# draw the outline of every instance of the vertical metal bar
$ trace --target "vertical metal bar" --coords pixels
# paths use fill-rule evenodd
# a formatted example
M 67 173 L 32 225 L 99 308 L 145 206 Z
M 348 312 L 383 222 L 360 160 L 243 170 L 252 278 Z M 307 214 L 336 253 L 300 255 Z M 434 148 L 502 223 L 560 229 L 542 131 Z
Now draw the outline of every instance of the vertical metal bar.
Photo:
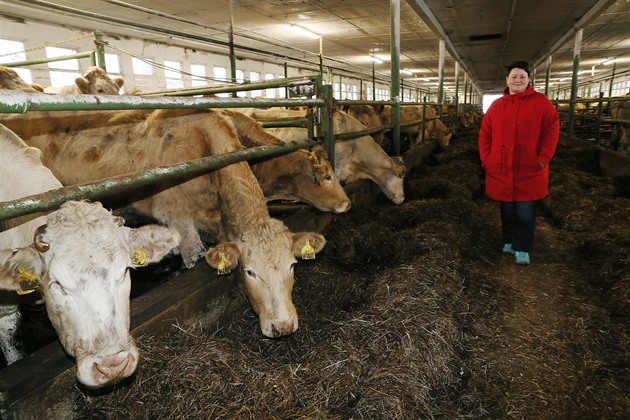
M 322 108 L 321 119 L 322 130 L 324 137 L 324 146 L 329 157 L 330 162 L 334 162 L 335 142 L 334 133 L 333 116 L 334 102 L 332 85 L 324 85 L 322 88 L 322 98 L 325 103 Z
M 323 71 L 323 40 L 321 34 L 319 37 L 319 60 L 320 76 L 324 77 L 323 76 L 324 72 Z
M 372 87 L 373 91 L 372 100 L 375 101 L 376 101 L 376 90 L 375 71 L 375 62 L 376 61 L 372 60 Z
M 424 143 L 426 139 L 425 140 L 425 135 L 426 129 L 425 131 L 426 123 L 426 119 L 425 121 L 426 115 L 427 97 L 425 96 L 423 100 L 422 115 L 422 129 L 421 127 L 422 133 L 421 142 Z
M 391 61 L 391 74 L 390 97 L 393 102 L 392 109 L 392 122 L 393 126 L 392 133 L 392 154 L 396 156 L 400 155 L 400 64 L 400 0 L 390 0 L 390 15 L 391 25 L 390 29 L 391 35 L 390 47 Z
M 288 78 L 288 66 L 287 62 L 284 62 L 284 77 L 285 79 Z M 289 98 L 289 87 L 285 87 L 285 98 Z
M 105 71 L 107 71 L 106 66 L 105 56 L 103 44 L 102 39 L 102 33 L 97 30 L 93 32 L 97 63 L 93 62 L 96 60 L 91 56 L 92 63 L 91 65 L 95 66 L 97 65 Z
M 600 144 L 601 136 L 601 125 L 603 110 L 603 92 L 600 92 L 599 95 L 598 108 L 597 115 L 597 119 L 596 140 L 596 144 Z
M 454 103 L 456 112 L 455 114 L 455 118 L 457 119 L 459 115 L 459 76 L 460 66 L 459 62 L 455 62 L 455 88 Z
M 581 50 L 581 45 L 583 33 L 583 29 L 576 30 L 574 48 L 573 71 L 571 89 L 569 109 L 568 127 L 567 128 L 568 133 L 567 135 L 569 140 L 572 139 L 574 131 L 574 122 L 575 118 L 574 114 L 575 108 L 575 102 L 577 93 L 578 75 Z
M 614 79 L 616 68 L 616 59 L 614 59 L 613 64 L 612 74 L 610 79 L 609 90 L 609 97 L 612 97 L 613 95 L 613 87 Z
M 550 54 L 547 58 L 546 74 L 545 91 L 545 95 L 549 97 L 549 86 L 551 69 L 552 57 Z
M 442 117 L 443 109 L 442 111 L 443 97 L 444 68 L 445 56 L 445 43 L 444 39 L 439 39 L 439 61 L 438 74 L 439 80 L 437 104 L 438 102 L 438 113 L 439 117 Z
M 464 73 L 464 103 L 472 103 L 468 96 L 469 95 L 468 88 L 468 74 L 466 73 Z
M 236 63 L 234 46 L 234 42 L 233 25 L 234 21 L 233 16 L 233 0 L 229 0 L 228 4 L 229 6 L 230 23 L 228 36 L 229 40 L 230 65 L 230 71 L 231 79 L 232 83 L 236 83 Z M 233 92 L 231 97 L 237 97 L 237 92 Z

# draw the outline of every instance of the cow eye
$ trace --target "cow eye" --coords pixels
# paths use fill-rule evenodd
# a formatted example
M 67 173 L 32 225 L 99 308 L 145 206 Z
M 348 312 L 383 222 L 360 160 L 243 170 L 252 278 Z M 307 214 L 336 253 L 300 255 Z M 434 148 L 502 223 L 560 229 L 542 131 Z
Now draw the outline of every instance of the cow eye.
M 331 175 L 327 175 L 325 179 L 327 180 L 325 181 L 332 181 L 332 179 L 333 179 Z
M 249 276 L 253 278 L 255 278 L 257 277 L 255 272 L 252 269 L 248 268 L 246 270 L 245 268 L 245 273 Z

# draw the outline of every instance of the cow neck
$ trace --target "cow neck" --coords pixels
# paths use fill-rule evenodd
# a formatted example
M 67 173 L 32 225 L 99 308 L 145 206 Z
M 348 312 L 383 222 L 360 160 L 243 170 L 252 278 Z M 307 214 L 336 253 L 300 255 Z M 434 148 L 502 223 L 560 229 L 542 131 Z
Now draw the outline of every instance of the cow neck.
M 240 162 L 228 166 L 218 171 L 219 181 L 219 196 L 221 204 L 221 217 L 223 226 L 230 239 L 237 238 L 241 233 L 255 228 L 263 224 L 270 218 L 262 190 L 247 163 Z

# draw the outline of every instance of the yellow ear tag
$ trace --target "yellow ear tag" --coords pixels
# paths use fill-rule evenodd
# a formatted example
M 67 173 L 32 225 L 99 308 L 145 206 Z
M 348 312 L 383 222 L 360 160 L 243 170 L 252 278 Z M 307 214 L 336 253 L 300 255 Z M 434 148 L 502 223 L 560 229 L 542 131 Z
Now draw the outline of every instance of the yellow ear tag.
M 315 252 L 311 245 L 309 241 L 307 240 L 305 245 L 304 246 L 301 250 L 302 259 L 306 260 L 310 260 L 315 259 Z
M 18 282 L 19 288 L 16 292 L 20 295 L 28 294 L 34 292 L 39 285 L 39 281 L 37 277 L 33 274 L 29 273 L 25 268 L 19 266 L 18 271 L 19 275 Z
M 230 269 L 229 268 L 230 262 L 226 256 L 225 253 L 222 252 L 220 253 L 221 259 L 217 267 L 217 269 L 218 275 L 222 275 L 230 273 Z
M 131 260 L 133 267 L 143 267 L 148 265 L 147 261 L 146 260 L 147 256 L 145 251 L 143 250 L 144 249 L 139 247 L 134 249 L 134 254 Z

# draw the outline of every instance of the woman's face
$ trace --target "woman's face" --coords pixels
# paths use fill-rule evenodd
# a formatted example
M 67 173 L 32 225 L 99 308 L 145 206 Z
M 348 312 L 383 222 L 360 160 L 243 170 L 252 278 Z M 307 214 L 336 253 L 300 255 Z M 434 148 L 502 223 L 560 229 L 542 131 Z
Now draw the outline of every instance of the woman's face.
M 510 72 L 506 78 L 507 86 L 510 94 L 517 94 L 525 91 L 530 81 L 530 79 L 526 71 L 522 69 L 518 68 L 513 68 Z

